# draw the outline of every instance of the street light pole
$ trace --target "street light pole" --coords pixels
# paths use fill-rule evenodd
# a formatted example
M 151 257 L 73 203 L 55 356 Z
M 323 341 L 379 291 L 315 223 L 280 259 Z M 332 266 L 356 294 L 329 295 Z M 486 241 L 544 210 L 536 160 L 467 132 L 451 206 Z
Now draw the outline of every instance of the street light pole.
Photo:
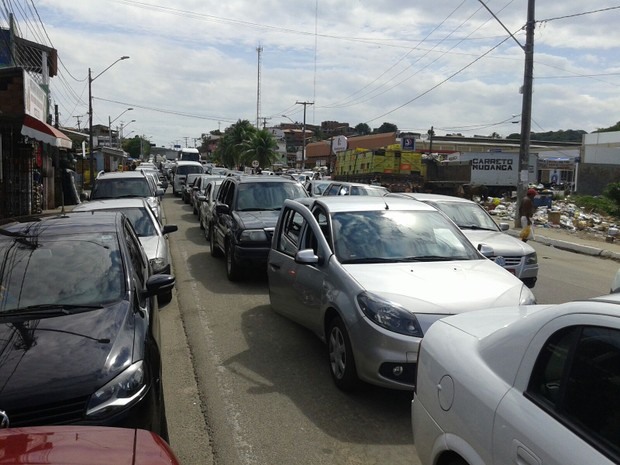
M 119 114 L 113 121 L 109 115 L 109 125 L 108 127 L 109 131 L 110 143 L 110 147 L 113 147 L 112 140 L 112 123 L 119 119 L 122 115 L 128 111 L 130 111 L 134 109 L 130 107 L 125 110 L 120 114 Z
M 89 120 L 89 140 L 90 156 L 89 165 L 90 175 L 90 187 L 92 188 L 93 181 L 94 177 L 94 158 L 93 135 L 92 121 L 93 119 L 92 96 L 92 82 L 121 60 L 129 59 L 129 56 L 122 56 L 111 64 L 101 72 L 94 77 L 92 75 L 91 68 L 88 69 L 88 76 Z

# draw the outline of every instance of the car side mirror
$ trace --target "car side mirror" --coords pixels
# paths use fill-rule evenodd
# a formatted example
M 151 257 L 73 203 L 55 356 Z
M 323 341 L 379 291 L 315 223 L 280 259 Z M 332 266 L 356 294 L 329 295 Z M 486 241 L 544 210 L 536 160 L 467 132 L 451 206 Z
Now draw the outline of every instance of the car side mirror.
M 164 189 L 160 188 L 159 187 L 156 191 L 156 196 L 159 197 L 163 197 L 165 192 Z
M 166 234 L 174 232 L 178 230 L 178 226 L 174 224 L 168 224 L 163 226 L 162 231 L 162 232 L 165 236 Z
M 507 223 L 501 222 L 503 223 L 499 223 L 499 227 L 501 231 L 506 231 L 510 229 L 510 225 Z
M 480 244 L 479 243 L 477 248 L 480 253 L 487 258 L 491 258 L 494 254 L 494 249 L 488 245 L 484 244 Z
M 173 289 L 175 282 L 175 277 L 169 274 L 154 274 L 149 277 L 146 283 L 146 290 L 143 294 L 147 297 L 156 296 L 162 295 L 168 293 Z
M 215 210 L 217 214 L 227 214 L 230 212 L 230 208 L 228 205 L 224 204 L 218 204 L 220 205 L 216 205 Z
M 304 249 L 297 252 L 295 256 L 295 262 L 301 264 L 317 264 L 319 261 L 319 257 L 315 253 L 313 249 Z

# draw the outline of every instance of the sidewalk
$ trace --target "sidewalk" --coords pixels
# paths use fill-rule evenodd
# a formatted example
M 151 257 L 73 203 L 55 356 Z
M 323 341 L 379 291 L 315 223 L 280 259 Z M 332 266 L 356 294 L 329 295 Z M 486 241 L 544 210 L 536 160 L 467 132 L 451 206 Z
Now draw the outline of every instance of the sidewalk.
M 536 225 L 534 227 L 534 237 L 533 241 L 560 249 L 588 255 L 620 261 L 620 238 L 612 242 L 607 242 L 604 237 L 600 237 L 582 232 L 575 232 L 560 228 L 545 227 Z M 514 222 L 509 222 L 510 228 L 506 233 L 519 238 L 520 228 L 514 228 Z

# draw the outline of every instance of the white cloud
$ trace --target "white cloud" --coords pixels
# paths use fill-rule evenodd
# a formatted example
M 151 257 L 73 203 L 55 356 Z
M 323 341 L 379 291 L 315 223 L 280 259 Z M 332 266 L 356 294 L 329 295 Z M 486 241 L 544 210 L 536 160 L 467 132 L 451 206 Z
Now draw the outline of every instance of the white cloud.
M 402 129 L 425 131 L 429 128 L 475 128 L 458 131 L 465 134 L 516 133 L 521 128 L 509 121 L 522 110 L 519 89 L 523 79 L 524 54 L 512 37 L 480 59 L 508 35 L 478 0 L 454 2 L 387 0 L 323 0 L 292 2 L 283 0 L 235 1 L 178 0 L 172 4 L 162 0 L 40 0 L 35 3 L 43 25 L 61 59 L 60 75 L 52 79 L 53 98 L 60 106 L 62 125 L 76 126 L 76 115 L 87 114 L 87 73 L 90 66 L 94 77 L 123 54 L 132 57 L 116 64 L 93 82 L 95 124 L 106 124 L 129 107 L 135 107 L 116 122 L 135 120 L 130 129 L 150 137 L 158 145 L 183 144 L 213 129 L 224 128 L 241 118 L 256 122 L 257 104 L 258 55 L 256 48 L 261 45 L 261 115 L 270 125 L 288 121 L 282 114 L 301 122 L 304 108 L 297 101 L 314 101 L 307 109 L 306 122 L 316 124 L 324 120 L 337 120 L 355 125 L 363 121 L 376 128 L 387 120 Z M 620 77 L 617 62 L 620 34 L 617 26 L 620 10 L 616 9 L 578 16 L 574 14 L 609 8 L 608 2 L 567 0 L 563 2 L 538 2 L 535 18 L 550 20 L 535 26 L 535 72 L 532 131 L 582 129 L 589 132 L 618 122 Z M 526 21 L 527 0 L 487 1 L 488 6 L 509 30 L 517 33 Z M 31 40 L 47 42 L 36 34 L 36 16 L 17 13 L 30 10 L 25 7 L 15 13 L 22 35 Z M 516 37 L 522 45 L 526 38 L 521 30 Z

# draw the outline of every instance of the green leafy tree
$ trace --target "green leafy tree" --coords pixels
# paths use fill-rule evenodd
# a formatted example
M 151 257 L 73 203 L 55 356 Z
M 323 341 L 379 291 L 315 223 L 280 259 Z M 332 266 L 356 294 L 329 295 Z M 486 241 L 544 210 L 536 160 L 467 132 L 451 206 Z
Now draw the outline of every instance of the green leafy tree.
M 252 161 L 257 160 L 260 166 L 264 168 L 270 167 L 277 158 L 277 142 L 269 131 L 265 129 L 260 129 L 249 134 L 249 139 L 243 143 L 242 162 L 246 165 L 251 165 Z
M 397 125 L 388 122 L 384 122 L 379 128 L 375 130 L 375 132 L 380 133 L 384 133 L 397 132 L 398 130 Z
M 620 181 L 615 183 L 611 183 L 606 186 L 603 192 L 603 196 L 609 199 L 615 203 L 615 211 L 613 212 L 616 216 L 620 215 Z
M 367 135 L 371 134 L 372 131 L 369 125 L 365 123 L 360 123 L 354 127 L 355 130 L 357 134 L 362 135 Z

